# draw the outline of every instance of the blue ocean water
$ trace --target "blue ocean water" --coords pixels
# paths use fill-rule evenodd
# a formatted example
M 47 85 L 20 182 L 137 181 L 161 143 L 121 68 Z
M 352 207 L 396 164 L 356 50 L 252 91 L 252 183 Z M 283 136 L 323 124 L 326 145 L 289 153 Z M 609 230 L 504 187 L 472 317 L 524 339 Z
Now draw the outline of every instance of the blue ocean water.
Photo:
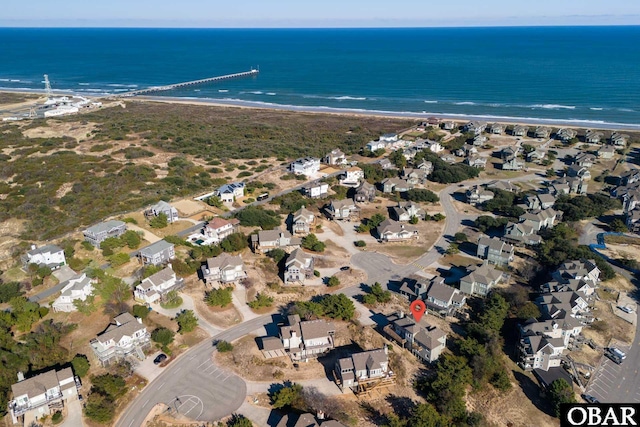
M 54 89 L 85 93 L 121 93 L 129 90 L 243 71 L 259 66 L 260 76 L 160 93 L 165 96 L 225 99 L 271 104 L 401 112 L 498 116 L 505 117 L 560 119 L 613 123 L 640 124 L 640 27 L 539 27 L 483 28 L 359 29 L 0 29 L 0 87 L 42 89 L 42 74 L 48 74 Z

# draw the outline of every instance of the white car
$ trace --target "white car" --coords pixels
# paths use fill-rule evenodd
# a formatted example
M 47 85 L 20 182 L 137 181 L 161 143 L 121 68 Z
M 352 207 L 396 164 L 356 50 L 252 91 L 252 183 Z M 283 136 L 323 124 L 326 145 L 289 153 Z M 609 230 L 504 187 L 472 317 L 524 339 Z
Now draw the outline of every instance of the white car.
M 633 309 L 625 306 L 618 306 L 619 309 L 624 312 L 628 314 L 629 314 L 633 313 Z

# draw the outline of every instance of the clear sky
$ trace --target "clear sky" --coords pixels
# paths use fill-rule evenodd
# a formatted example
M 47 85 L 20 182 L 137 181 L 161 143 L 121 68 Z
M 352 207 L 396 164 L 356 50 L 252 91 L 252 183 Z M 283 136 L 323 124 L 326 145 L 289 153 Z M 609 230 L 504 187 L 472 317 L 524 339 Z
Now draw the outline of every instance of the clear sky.
M 0 15 L 0 26 L 105 26 L 150 27 L 368 27 L 546 25 L 597 25 L 640 24 L 640 0 L 399 0 L 193 0 L 9 0 L 2 3 Z

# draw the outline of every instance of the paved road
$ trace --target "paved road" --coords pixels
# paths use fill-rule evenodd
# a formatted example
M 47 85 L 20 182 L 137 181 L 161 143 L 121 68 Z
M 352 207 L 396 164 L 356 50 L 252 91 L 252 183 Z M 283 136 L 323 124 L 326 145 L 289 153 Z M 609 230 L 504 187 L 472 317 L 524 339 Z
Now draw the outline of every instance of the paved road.
M 232 413 L 241 406 L 246 396 L 246 384 L 241 378 L 218 367 L 212 363 L 213 342 L 220 340 L 232 341 L 250 333 L 255 330 L 273 322 L 272 315 L 264 315 L 233 327 L 201 343 L 182 355 L 168 366 L 153 382 L 149 383 L 136 399 L 128 407 L 116 423 L 116 427 L 139 427 L 148 413 L 155 404 L 164 403 L 178 409 L 182 414 L 196 420 L 216 420 Z

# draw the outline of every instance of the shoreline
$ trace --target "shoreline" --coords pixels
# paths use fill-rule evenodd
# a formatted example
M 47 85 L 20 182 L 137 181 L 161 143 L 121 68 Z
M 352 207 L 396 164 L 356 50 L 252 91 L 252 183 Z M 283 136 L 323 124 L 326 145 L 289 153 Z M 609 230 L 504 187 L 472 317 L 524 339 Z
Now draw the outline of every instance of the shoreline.
M 125 97 L 121 94 L 82 93 L 81 96 L 98 99 L 111 98 L 117 98 L 124 101 L 157 102 L 223 107 L 295 112 L 311 114 L 328 114 L 357 117 L 377 117 L 420 120 L 430 117 L 461 122 L 476 120 L 510 125 L 517 124 L 531 126 L 546 126 L 578 128 L 583 129 L 640 131 L 640 124 L 619 123 L 590 120 L 570 119 L 552 119 L 487 115 L 421 112 L 370 110 L 351 108 L 341 108 L 321 106 L 307 106 L 289 105 L 255 101 L 247 101 L 236 99 L 202 98 L 192 97 L 148 96 Z M 38 89 L 28 90 L 23 88 L 14 90 L 2 88 L 0 92 L 46 95 L 44 91 Z M 72 90 L 54 91 L 54 95 L 61 96 L 77 95 Z

